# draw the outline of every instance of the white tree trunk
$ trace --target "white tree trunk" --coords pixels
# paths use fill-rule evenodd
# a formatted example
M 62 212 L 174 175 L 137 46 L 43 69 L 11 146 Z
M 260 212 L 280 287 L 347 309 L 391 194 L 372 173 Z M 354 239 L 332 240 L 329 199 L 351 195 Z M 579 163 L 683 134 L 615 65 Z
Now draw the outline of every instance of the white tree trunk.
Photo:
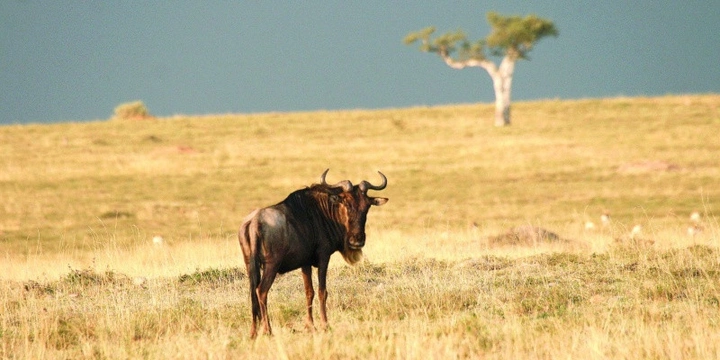
M 495 112 L 495 126 L 500 127 L 511 125 L 510 113 L 512 77 L 514 72 L 515 60 L 510 58 L 509 56 L 506 56 L 501 63 L 500 68 L 496 71 L 491 71 L 486 68 L 492 79 L 496 98 L 495 103 L 496 107 Z
M 496 99 L 495 122 L 496 127 L 510 126 L 510 111 L 512 78 L 516 61 L 518 57 L 514 52 L 505 56 L 500 64 L 499 68 L 492 62 L 486 59 L 481 60 L 473 59 L 462 61 L 453 60 L 446 51 L 440 51 L 440 55 L 448 66 L 455 69 L 462 69 L 466 67 L 480 67 L 486 70 L 492 79 Z

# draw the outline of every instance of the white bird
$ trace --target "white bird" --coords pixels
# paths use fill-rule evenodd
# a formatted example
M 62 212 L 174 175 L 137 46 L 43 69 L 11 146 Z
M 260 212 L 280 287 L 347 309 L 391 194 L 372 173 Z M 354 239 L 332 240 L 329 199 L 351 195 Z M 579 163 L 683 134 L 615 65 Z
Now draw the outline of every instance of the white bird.
M 595 224 L 591 221 L 587 221 L 585 224 L 585 230 L 594 230 L 595 228 Z
M 601 215 L 601 222 L 603 226 L 605 226 L 609 225 L 610 221 L 610 217 L 609 213 L 606 212 Z
M 697 224 L 698 223 L 700 222 L 701 218 L 701 216 L 699 212 L 697 211 L 695 211 L 691 213 L 690 218 L 691 221 Z
M 634 226 L 630 234 L 630 238 L 634 238 L 642 233 L 642 226 L 638 224 Z
M 157 235 L 155 236 L 154 236 L 152 240 L 154 245 L 159 246 L 163 244 L 164 240 L 162 236 Z

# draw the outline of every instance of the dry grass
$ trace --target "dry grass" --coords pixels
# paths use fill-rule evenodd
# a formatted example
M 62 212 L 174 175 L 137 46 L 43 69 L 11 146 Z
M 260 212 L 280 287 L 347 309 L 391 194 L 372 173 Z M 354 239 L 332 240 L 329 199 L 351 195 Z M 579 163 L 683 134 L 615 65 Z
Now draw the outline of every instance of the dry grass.
M 110 122 L 0 127 L 0 339 L 0 354 L 5 358 L 403 358 L 719 358 L 720 260 L 716 178 L 720 176 L 716 130 L 720 122 L 720 96 L 696 96 L 517 103 L 512 128 L 498 129 L 477 118 L 491 118 L 491 105 L 470 105 L 392 110 L 180 117 L 133 122 Z M 235 236 L 240 219 L 254 207 L 272 204 L 289 192 L 314 181 L 329 166 L 329 179 L 376 180 L 375 169 L 388 175 L 387 205 L 370 211 L 365 263 L 353 268 L 334 257 L 329 276 L 331 331 L 310 333 L 303 330 L 304 297 L 299 273 L 280 277 L 270 294 L 270 310 L 276 336 L 250 341 L 247 285 Z M 490 240 L 516 226 L 539 227 L 560 235 L 557 241 L 538 239 L 503 245 Z M 700 210 L 702 232 L 691 236 L 687 233 L 690 212 Z M 612 222 L 602 226 L 599 215 L 609 210 Z M 629 235 L 635 224 L 643 226 L 640 234 Z M 152 244 L 154 236 L 163 236 L 163 244 Z
M 506 358 L 511 357 L 534 358 L 576 357 L 589 358 L 715 358 L 720 350 L 718 339 L 720 254 L 716 248 L 697 245 L 686 249 L 661 251 L 631 246 L 615 246 L 603 254 L 580 254 L 572 252 L 542 252 L 515 257 L 487 254 L 460 260 L 437 260 L 429 256 L 411 256 L 384 263 L 367 261 L 356 267 L 333 265 L 329 282 L 331 329 L 326 332 L 307 333 L 304 329 L 304 299 L 299 274 L 280 276 L 272 291 L 270 310 L 277 334 L 252 342 L 248 337 L 249 312 L 245 274 L 236 267 L 193 271 L 183 275 L 154 278 L 137 287 L 126 275 L 107 270 L 71 269 L 57 281 L 23 282 L 3 282 L 3 355 L 25 358 L 330 358 Z

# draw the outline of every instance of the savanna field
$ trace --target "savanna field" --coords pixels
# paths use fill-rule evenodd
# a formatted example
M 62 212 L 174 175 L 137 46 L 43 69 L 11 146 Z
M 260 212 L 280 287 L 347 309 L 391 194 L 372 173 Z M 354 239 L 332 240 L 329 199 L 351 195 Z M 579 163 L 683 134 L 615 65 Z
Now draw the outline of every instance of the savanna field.
M 720 359 L 720 95 L 683 95 L 660 97 L 519 102 L 513 105 L 513 126 L 501 128 L 492 127 L 493 105 L 481 104 L 397 109 L 239 115 L 177 116 L 147 120 L 0 126 L 0 356 L 15 359 L 306 359 L 533 359 L 538 358 L 611 359 Z M 255 208 L 275 204 L 292 191 L 316 182 L 327 167 L 330 184 L 342 180 L 379 182 L 378 169 L 388 177 L 388 188 L 375 194 L 391 200 L 369 212 L 364 261 L 355 266 L 346 265 L 339 254 L 334 255 L 328 275 L 328 330 L 311 332 L 304 329 L 305 296 L 299 271 L 279 276 L 269 294 L 269 310 L 275 336 L 249 340 L 250 316 L 248 282 L 235 232 L 245 216 Z

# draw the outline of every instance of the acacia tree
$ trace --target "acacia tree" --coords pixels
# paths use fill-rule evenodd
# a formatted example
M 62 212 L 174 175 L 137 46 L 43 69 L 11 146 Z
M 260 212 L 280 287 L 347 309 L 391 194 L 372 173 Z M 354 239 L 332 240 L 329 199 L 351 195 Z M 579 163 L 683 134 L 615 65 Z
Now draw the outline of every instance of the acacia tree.
M 518 16 L 503 16 L 495 12 L 489 12 L 486 17 L 491 27 L 491 33 L 485 38 L 471 43 L 462 30 L 446 33 L 431 40 L 431 35 L 436 31 L 435 27 L 429 27 L 416 32 L 409 33 L 404 40 L 407 45 L 420 41 L 420 51 L 437 53 L 447 65 L 454 69 L 462 69 L 466 67 L 479 67 L 485 69 L 492 79 L 495 95 L 495 126 L 503 126 L 510 125 L 510 99 L 512 79 L 516 61 L 520 59 L 529 59 L 527 55 L 537 41 L 546 36 L 557 36 L 558 32 L 551 21 L 531 15 L 522 18 Z M 498 66 L 485 55 L 486 48 L 492 56 L 503 56 L 502 60 Z

